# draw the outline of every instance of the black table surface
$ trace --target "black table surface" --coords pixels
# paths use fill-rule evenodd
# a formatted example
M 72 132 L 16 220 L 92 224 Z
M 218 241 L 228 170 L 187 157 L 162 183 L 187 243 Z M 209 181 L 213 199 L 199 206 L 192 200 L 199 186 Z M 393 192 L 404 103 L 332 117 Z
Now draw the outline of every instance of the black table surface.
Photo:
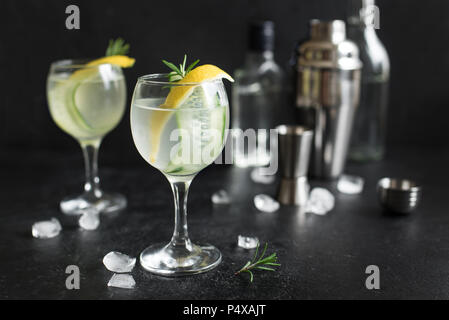
M 178 278 L 164 278 L 146 272 L 137 264 L 132 272 L 137 284 L 134 290 L 111 288 L 106 285 L 113 274 L 102 265 L 102 257 L 113 249 L 137 257 L 147 245 L 170 240 L 173 226 L 173 202 L 169 186 L 161 174 L 149 166 L 126 166 L 102 165 L 100 171 L 104 189 L 123 192 L 129 200 L 128 209 L 118 214 L 103 217 L 99 229 L 92 231 L 79 230 L 75 220 L 63 216 L 58 209 L 58 202 L 63 196 L 80 191 L 82 180 L 81 155 L 66 155 L 49 152 L 8 154 L 10 161 L 4 161 L 1 172 L 0 249 L 0 299 L 44 299 L 320 299 L 449 298 L 449 187 L 447 183 L 448 153 L 440 149 L 420 148 L 398 148 L 391 151 L 386 160 L 372 164 L 358 165 L 348 164 L 346 172 L 365 177 L 365 187 L 362 195 L 346 195 L 338 193 L 335 183 L 311 181 L 312 186 L 325 186 L 336 196 L 336 207 L 326 217 L 302 213 L 295 207 L 283 207 L 275 213 L 258 212 L 253 203 L 253 197 L 261 192 L 275 196 L 277 184 L 265 185 L 252 183 L 249 170 L 214 164 L 200 173 L 192 184 L 189 197 L 189 231 L 193 242 L 208 242 L 220 248 L 224 259 L 216 269 L 200 275 Z M 419 208 L 409 216 L 393 216 L 385 214 L 379 206 L 376 195 L 376 182 L 383 176 L 405 177 L 415 179 L 423 185 L 423 200 Z M 282 264 L 278 272 L 257 272 L 253 283 L 249 283 L 247 275 L 237 276 L 232 275 L 252 257 L 254 251 L 237 248 L 237 235 L 257 236 L 262 242 L 269 242 L 268 253 L 276 251 Z M 64 228 L 59 236 L 47 240 L 33 238 L 30 233 L 33 222 L 52 217 L 59 218 Z M 81 289 L 66 290 L 67 265 L 77 265 L 81 272 Z M 371 264 L 380 268 L 380 290 L 366 290 L 366 268 Z M 211 194 L 220 189 L 228 190 L 232 197 L 232 204 L 218 206 L 211 203 Z

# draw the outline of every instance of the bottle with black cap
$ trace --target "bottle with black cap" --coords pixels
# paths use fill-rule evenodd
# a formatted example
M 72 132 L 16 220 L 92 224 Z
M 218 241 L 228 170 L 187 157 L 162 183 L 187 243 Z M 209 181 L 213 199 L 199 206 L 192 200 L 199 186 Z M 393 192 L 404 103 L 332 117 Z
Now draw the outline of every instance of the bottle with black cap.
M 248 51 L 245 58 L 244 66 L 236 71 L 234 77 L 235 81 L 232 94 L 232 125 L 233 129 L 234 149 L 234 164 L 241 167 L 269 165 L 270 159 L 270 129 L 274 129 L 279 124 L 277 120 L 279 106 L 281 102 L 283 74 L 281 69 L 274 60 L 274 23 L 270 21 L 258 21 L 250 23 L 248 37 Z

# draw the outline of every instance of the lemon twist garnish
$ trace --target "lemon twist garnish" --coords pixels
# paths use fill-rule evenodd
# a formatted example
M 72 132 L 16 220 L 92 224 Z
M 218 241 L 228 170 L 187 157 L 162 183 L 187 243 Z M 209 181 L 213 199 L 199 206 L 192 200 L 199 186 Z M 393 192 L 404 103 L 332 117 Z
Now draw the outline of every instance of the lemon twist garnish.
M 133 66 L 135 62 L 135 59 L 124 55 L 115 55 L 111 56 L 108 56 L 97 59 L 92 61 L 86 64 L 89 67 L 104 64 L 111 64 L 119 66 L 122 68 L 129 68 Z
M 170 108 L 176 108 L 184 102 L 194 88 L 194 86 L 190 86 L 187 84 L 193 83 L 199 83 L 207 81 L 211 81 L 219 79 L 226 79 L 232 82 L 234 82 L 233 78 L 227 73 L 221 69 L 213 65 L 208 64 L 202 65 L 194 69 L 190 72 L 182 79 L 176 82 L 178 84 L 186 84 L 185 86 L 177 86 L 172 88 L 165 101 L 163 107 Z
M 92 61 L 87 64 L 87 66 L 94 66 L 102 64 L 111 64 L 119 66 L 123 68 L 128 68 L 133 66 L 136 60 L 127 56 L 131 45 L 125 43 L 125 42 L 122 38 L 118 38 L 115 40 L 111 39 L 105 53 L 105 57 L 100 58 Z
M 203 82 L 221 79 L 227 79 L 232 82 L 235 80 L 227 73 L 216 66 L 209 64 L 202 65 L 192 69 L 199 61 L 198 59 L 191 65 L 187 69 L 185 68 L 186 56 L 184 56 L 184 63 L 178 68 L 173 64 L 163 60 L 164 63 L 173 70 L 169 75 L 170 82 L 174 75 L 180 76 L 179 80 L 175 81 L 176 84 L 187 84 L 183 86 L 173 86 L 170 91 L 164 103 L 161 107 L 171 109 L 180 107 L 191 95 L 197 85 Z M 171 115 L 169 112 L 158 112 L 150 118 L 151 142 L 150 162 L 155 163 L 159 149 L 160 139 L 163 130 Z M 189 86 L 190 83 L 195 83 L 195 85 Z M 183 70 L 187 71 L 183 74 Z
M 119 38 L 118 39 L 109 41 L 109 44 L 104 57 L 99 58 L 89 62 L 86 65 L 86 69 L 82 69 L 75 72 L 71 75 L 70 79 L 73 80 L 78 79 L 82 80 L 96 73 L 95 68 L 88 68 L 104 64 L 110 64 L 118 66 L 122 68 L 129 68 L 133 66 L 136 59 L 126 56 L 129 50 L 129 44 L 126 44 L 123 39 Z

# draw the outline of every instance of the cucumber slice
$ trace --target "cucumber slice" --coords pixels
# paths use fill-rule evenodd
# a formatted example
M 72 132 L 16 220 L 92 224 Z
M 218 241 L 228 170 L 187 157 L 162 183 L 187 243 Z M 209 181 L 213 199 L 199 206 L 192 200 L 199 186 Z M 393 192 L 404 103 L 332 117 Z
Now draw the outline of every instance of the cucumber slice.
M 94 129 L 83 116 L 76 104 L 76 95 L 79 88 L 84 82 L 96 76 L 96 73 L 86 72 L 81 74 L 81 73 L 72 79 L 69 78 L 67 84 L 67 88 L 65 88 L 66 96 L 66 107 L 68 112 L 71 116 L 74 122 L 82 128 L 89 131 L 94 130 Z
M 227 119 L 227 110 L 225 106 L 221 106 L 218 92 L 212 100 L 207 94 L 205 87 L 196 87 L 188 99 L 181 105 L 175 113 L 176 120 L 178 128 L 186 132 L 189 136 L 184 138 L 190 140 L 191 151 L 189 155 L 193 156 L 193 152 L 202 152 L 203 148 L 213 143 L 221 148 L 224 142 Z M 196 173 L 210 163 L 202 163 L 203 158 L 200 158 L 200 163 L 184 164 L 180 166 L 182 150 L 179 150 L 177 158 L 171 160 L 164 171 L 167 173 L 179 175 Z M 216 136 L 209 134 L 205 134 L 209 129 L 218 130 L 220 135 L 220 140 L 215 142 Z M 179 139 L 183 139 L 182 135 Z
M 166 169 L 166 173 L 171 174 L 180 173 L 184 170 L 183 167 L 176 167 L 178 168 L 171 169 L 171 168 L 167 170 Z
M 86 119 L 84 118 L 79 110 L 76 105 L 76 94 L 79 87 L 81 86 L 82 82 L 77 82 L 72 86 L 67 89 L 67 95 L 68 99 L 67 104 L 67 109 L 72 116 L 73 120 L 79 125 L 85 129 L 88 130 L 92 130 L 93 128 L 88 123 Z

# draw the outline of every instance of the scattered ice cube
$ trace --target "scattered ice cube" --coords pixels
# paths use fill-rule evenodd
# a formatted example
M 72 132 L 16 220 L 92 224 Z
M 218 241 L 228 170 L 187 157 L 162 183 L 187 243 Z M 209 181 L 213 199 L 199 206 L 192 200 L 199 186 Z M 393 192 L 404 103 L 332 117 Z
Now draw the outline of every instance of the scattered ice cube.
M 37 222 L 32 225 L 32 233 L 33 237 L 38 238 L 44 239 L 56 237 L 60 232 L 62 229 L 60 222 L 55 218 L 50 219 L 52 220 L 41 221 Z
M 128 289 L 132 289 L 135 287 L 136 283 L 132 275 L 126 274 L 114 274 L 111 278 L 108 283 L 108 286 L 113 287 Z
M 266 184 L 270 184 L 274 182 L 275 180 L 275 176 L 273 175 L 266 175 L 262 172 L 264 171 L 263 168 L 256 168 L 252 170 L 250 175 L 253 182 L 257 183 Z
M 103 259 L 103 262 L 106 268 L 112 272 L 121 273 L 131 272 L 134 267 L 136 262 L 136 258 L 132 258 L 125 254 L 118 252 L 113 251 L 105 255 Z
M 328 212 L 333 209 L 335 203 L 335 199 L 331 192 L 326 189 L 322 188 L 315 188 L 311 191 L 306 207 L 306 212 L 313 213 L 319 215 L 324 215 Z
M 250 237 L 239 235 L 238 238 L 238 246 L 243 248 L 246 249 L 252 249 L 256 248 L 259 244 L 259 239 L 256 237 Z
M 89 209 L 84 212 L 81 216 L 78 221 L 79 226 L 83 229 L 88 230 L 93 230 L 97 229 L 100 223 L 100 219 L 98 210 L 94 209 Z
M 217 204 L 229 204 L 230 202 L 230 198 L 228 194 L 225 190 L 219 190 L 212 195 L 211 199 L 212 203 Z
M 358 194 L 362 192 L 363 190 L 364 184 L 364 180 L 362 177 L 350 175 L 346 175 L 344 174 L 339 178 L 337 186 L 338 191 L 342 193 L 349 194 Z
M 280 206 L 279 202 L 278 202 L 269 196 L 264 194 L 259 194 L 254 197 L 254 204 L 257 209 L 264 212 L 274 212 L 278 210 Z

